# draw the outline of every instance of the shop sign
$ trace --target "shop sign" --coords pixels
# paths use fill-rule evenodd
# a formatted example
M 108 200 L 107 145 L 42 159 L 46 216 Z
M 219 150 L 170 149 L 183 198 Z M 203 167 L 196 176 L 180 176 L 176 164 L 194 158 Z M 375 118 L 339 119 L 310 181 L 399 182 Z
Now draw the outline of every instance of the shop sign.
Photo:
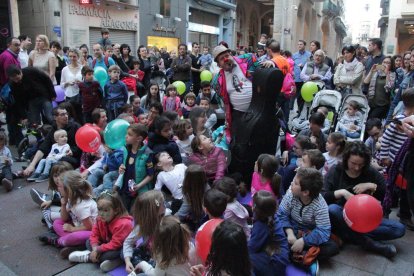
M 158 32 L 174 33 L 176 32 L 176 28 L 174 27 L 169 27 L 159 26 L 158 24 L 153 27 L 153 31 Z
M 101 18 L 101 27 L 106 28 L 113 29 L 128 30 L 132 30 L 136 31 L 138 29 L 138 25 L 136 22 L 132 21 L 117 20 L 112 18 L 108 10 L 101 8 L 82 6 L 77 5 L 73 4 L 69 4 L 69 14 L 84 16 L 91 17 Z
M 188 25 L 188 30 L 196 32 L 199 32 L 212 34 L 219 35 L 220 33 L 220 29 L 217 27 L 206 25 L 195 23 L 189 22 Z

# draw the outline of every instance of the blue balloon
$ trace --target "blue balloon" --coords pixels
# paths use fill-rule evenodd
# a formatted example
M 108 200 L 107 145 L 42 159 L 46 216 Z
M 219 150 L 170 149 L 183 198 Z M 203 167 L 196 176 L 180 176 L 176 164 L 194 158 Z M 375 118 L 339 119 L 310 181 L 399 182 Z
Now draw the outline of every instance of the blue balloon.
M 126 138 L 127 130 L 130 124 L 125 120 L 121 119 L 116 119 L 112 121 L 106 126 L 106 127 L 104 131 L 104 137 L 106 145 L 112 149 L 118 149 L 125 145 L 126 143 Z

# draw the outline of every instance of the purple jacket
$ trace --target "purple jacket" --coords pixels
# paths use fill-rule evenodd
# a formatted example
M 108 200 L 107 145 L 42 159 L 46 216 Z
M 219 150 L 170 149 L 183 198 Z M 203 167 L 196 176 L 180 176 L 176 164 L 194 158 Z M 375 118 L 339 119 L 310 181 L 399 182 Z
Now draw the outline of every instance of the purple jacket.
M 197 164 L 203 167 L 206 173 L 208 181 L 212 181 L 220 179 L 224 176 L 227 168 L 226 158 L 224 153 L 222 149 L 218 147 L 214 147 L 206 156 L 200 153 L 195 153 L 189 156 L 189 164 Z
M 18 59 L 18 55 L 14 54 L 14 53 L 7 49 L 0 55 L 0 87 L 7 83 L 8 79 L 6 72 L 6 70 L 10 65 L 14 64 L 18 66 L 20 69 L 20 62 Z

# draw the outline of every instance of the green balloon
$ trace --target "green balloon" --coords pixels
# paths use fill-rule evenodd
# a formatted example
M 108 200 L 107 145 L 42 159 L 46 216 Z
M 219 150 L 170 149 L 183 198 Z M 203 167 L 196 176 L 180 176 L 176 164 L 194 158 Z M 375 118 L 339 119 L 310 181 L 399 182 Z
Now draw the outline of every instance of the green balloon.
M 211 72 L 207 70 L 203 70 L 205 71 L 202 71 L 200 75 L 200 79 L 201 81 L 205 81 L 210 82 L 212 80 L 213 76 Z
M 126 138 L 127 130 L 130 124 L 125 120 L 121 119 L 116 119 L 112 121 L 106 126 L 106 127 L 104 131 L 104 137 L 106 145 L 112 149 L 118 149 L 120 148 L 126 144 Z
M 107 71 L 103 68 L 99 66 L 94 68 L 94 78 L 100 83 L 105 83 L 108 78 L 108 76 Z
M 316 94 L 318 91 L 318 87 L 316 83 L 312 82 L 308 82 L 304 83 L 301 89 L 301 95 L 304 101 L 306 102 L 310 102 L 313 100 L 314 94 Z
M 175 81 L 173 84 L 176 88 L 179 95 L 180 95 L 184 94 L 186 90 L 186 86 L 184 82 L 180 81 Z

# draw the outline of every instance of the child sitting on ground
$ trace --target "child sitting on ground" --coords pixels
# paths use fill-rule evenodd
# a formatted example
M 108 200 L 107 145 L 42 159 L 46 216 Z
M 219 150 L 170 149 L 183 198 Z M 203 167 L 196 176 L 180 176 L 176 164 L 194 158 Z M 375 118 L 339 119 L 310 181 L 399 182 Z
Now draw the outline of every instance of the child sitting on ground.
M 132 230 L 133 226 L 133 219 L 128 213 L 119 197 L 106 191 L 107 192 L 102 193 L 97 200 L 97 205 L 99 212 L 96 222 L 93 227 L 90 237 L 86 242 L 86 246 L 87 250 L 83 251 L 76 251 L 71 253 L 68 258 L 70 262 L 78 262 L 82 263 L 91 262 L 100 264 L 100 269 L 105 272 L 109 272 L 121 264 L 120 254 L 122 249 L 122 245 L 126 238 Z
M 194 245 L 191 241 L 191 233 L 185 224 L 181 224 L 178 218 L 170 215 L 162 218 L 159 226 L 155 231 L 152 249 L 151 251 L 155 261 L 155 267 L 144 260 L 139 262 L 136 267 L 140 269 L 146 275 L 190 275 L 190 270 L 191 266 L 199 263 L 198 260 Z
M 355 139 L 356 138 L 360 138 L 361 134 L 362 122 L 362 115 L 360 111 L 360 107 L 358 102 L 357 102 L 353 100 L 349 101 L 347 109 L 344 113 L 340 119 L 338 123 L 338 130 L 344 134 L 347 138 Z
M 322 173 L 322 170 L 326 160 L 322 153 L 317 149 L 308 149 L 310 150 L 305 150 L 302 156 L 302 161 L 299 167 L 302 168 L 314 168 L 318 170 L 318 171 Z
M 30 194 L 34 202 L 41 206 L 43 219 L 42 219 L 50 231 L 53 231 L 53 221 L 60 218 L 61 197 L 62 197 L 60 192 L 63 188 L 63 183 L 61 180 L 64 173 L 68 171 L 73 170 L 73 167 L 68 163 L 64 161 L 60 161 L 54 165 L 50 172 L 49 183 L 48 188 L 52 193 L 50 195 L 44 194 L 33 188 L 30 190 Z
M 207 214 L 209 219 L 222 218 L 227 206 L 227 195 L 220 191 L 220 190 L 214 188 L 208 190 L 204 193 L 203 202 L 203 208 L 206 213 Z
M 1 179 L 1 183 L 6 191 L 6 192 L 10 192 L 13 188 L 13 176 L 11 167 L 13 163 L 13 157 L 12 157 L 10 149 L 6 146 L 7 142 L 7 138 L 5 133 L 3 132 L 4 131 L 0 132 L 0 166 L 1 172 L 0 176 L 2 180 Z
M 339 249 L 336 243 L 330 239 L 331 231 L 331 225 L 328 210 L 328 206 L 320 193 L 323 185 L 322 176 L 319 171 L 313 168 L 299 168 L 290 188 L 283 198 L 278 211 L 277 216 L 286 234 L 293 255 L 300 254 L 313 246 L 320 247 L 320 252 L 317 258 L 321 260 L 326 259 L 338 253 Z
M 184 223 L 194 232 L 201 225 L 202 221 L 205 216 L 205 212 L 203 210 L 203 199 L 205 191 L 209 189 L 209 187 L 207 184 L 207 179 L 204 170 L 201 166 L 197 165 L 190 165 L 185 172 L 185 176 L 183 182 L 183 186 L 182 190 L 183 196 L 183 203 L 179 209 L 176 214 L 180 219 L 180 221 Z
M 227 195 L 227 204 L 226 209 L 224 212 L 224 219 L 231 221 L 240 225 L 243 229 L 245 233 L 248 241 L 250 237 L 250 229 L 248 225 L 249 214 L 246 208 L 239 203 L 236 198 L 237 196 L 237 185 L 234 179 L 228 177 L 224 177 L 214 182 L 214 188 L 217 189 Z
M 166 90 L 166 94 L 163 99 L 162 103 L 164 111 L 174 111 L 181 115 L 182 114 L 181 107 L 181 101 L 179 96 L 178 96 L 176 87 L 172 84 L 171 84 L 167 86 Z
M 285 275 L 285 271 L 286 267 L 289 263 L 289 246 L 283 229 L 277 218 L 274 218 L 277 208 L 277 202 L 273 194 L 264 190 L 256 192 L 253 198 L 253 205 L 254 221 L 249 242 L 248 243 L 249 255 L 255 275 Z
M 54 132 L 54 139 L 56 143 L 52 145 L 51 151 L 46 158 L 41 160 L 38 165 L 33 175 L 27 179 L 30 182 L 34 181 L 37 183 L 45 181 L 49 178 L 49 174 L 51 167 L 63 157 L 67 155 L 68 151 L 70 151 L 70 147 L 67 142 L 68 141 L 67 132 L 63 129 L 59 129 Z
M 323 125 L 322 131 L 323 133 L 328 134 L 331 126 L 331 124 L 328 118 L 327 119 L 329 111 L 327 107 L 323 106 L 320 106 L 317 110 L 316 112 L 321 113 L 325 116 L 324 127 Z
M 255 193 L 261 190 L 265 190 L 269 192 L 276 198 L 280 193 L 280 187 L 281 177 L 277 173 L 279 165 L 276 159 L 273 155 L 267 154 L 261 154 L 256 161 L 252 178 L 251 187 L 251 196 L 253 197 Z M 252 205 L 252 202 L 249 204 Z
M 326 145 L 326 152 L 322 154 L 324 155 L 326 161 L 325 162 L 324 167 L 322 171 L 322 175 L 325 176 L 332 167 L 342 161 L 342 153 L 345 147 L 346 143 L 346 139 L 344 135 L 339 132 L 335 132 L 330 134 L 329 133 Z
M 190 92 L 186 94 L 184 98 L 184 102 L 182 105 L 182 114 L 184 118 L 184 119 L 188 119 L 190 112 L 196 105 L 195 103 L 196 99 L 196 95 L 194 93 Z
M 165 185 L 170 192 L 172 197 L 171 202 L 168 202 L 173 215 L 178 211 L 181 205 L 183 200 L 183 196 L 182 189 L 184 177 L 187 166 L 181 163 L 174 165 L 171 156 L 166 152 L 161 152 L 155 155 L 154 160 L 156 180 L 154 190 L 161 190 Z
M 221 148 L 217 147 L 212 143 L 211 139 L 203 135 L 194 137 L 191 143 L 193 154 L 189 156 L 188 163 L 191 164 L 197 164 L 201 166 L 205 169 L 208 181 L 211 183 L 216 180 L 221 179 L 225 174 L 227 170 L 227 166 L 225 154 Z
M 194 139 L 193 129 L 191 124 L 189 120 L 185 119 L 182 119 L 173 125 L 173 130 L 174 134 L 178 139 L 175 141 L 179 148 L 183 163 L 188 165 L 188 157 L 193 153 L 191 148 L 191 144 L 193 137 Z
M 217 122 L 217 116 L 214 110 L 210 108 L 210 100 L 207 98 L 203 98 L 205 99 L 201 99 L 200 102 L 199 106 L 205 110 L 206 112 L 207 121 L 206 122 L 204 126 L 205 128 L 210 130 L 211 133 Z

